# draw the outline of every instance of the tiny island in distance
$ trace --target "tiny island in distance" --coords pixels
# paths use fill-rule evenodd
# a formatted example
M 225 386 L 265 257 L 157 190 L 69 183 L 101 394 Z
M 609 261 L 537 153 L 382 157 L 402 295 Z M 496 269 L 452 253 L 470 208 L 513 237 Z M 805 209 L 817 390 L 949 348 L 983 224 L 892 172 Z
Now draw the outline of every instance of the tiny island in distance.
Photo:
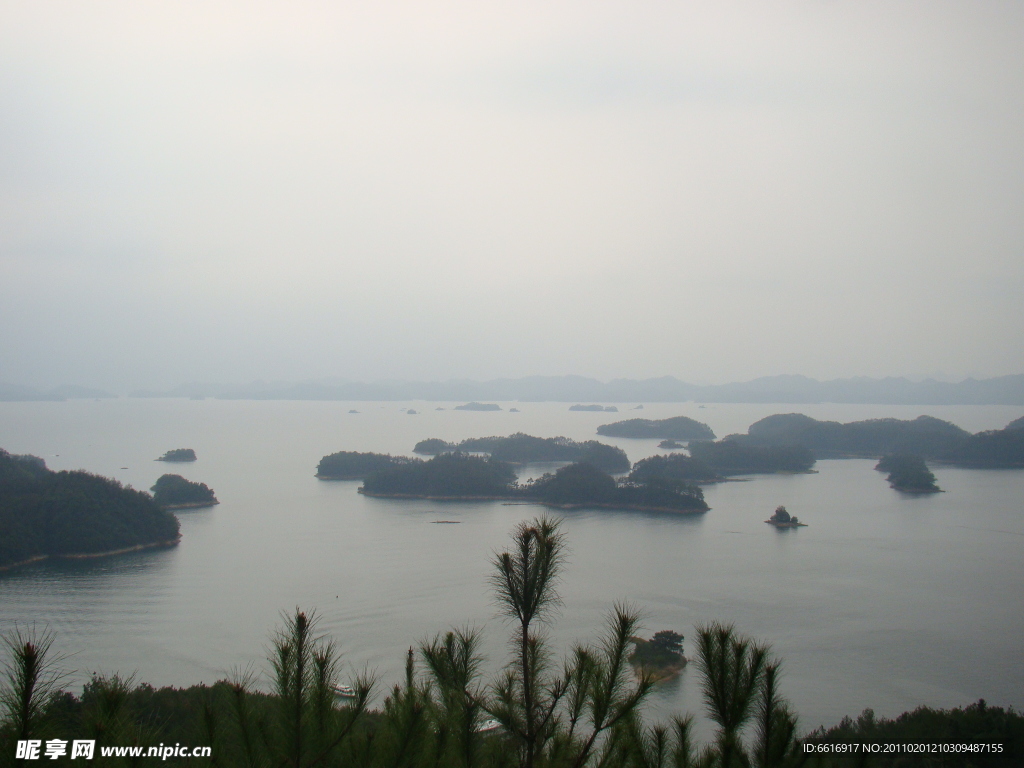
M 785 506 L 780 505 L 776 509 L 772 516 L 765 522 L 779 528 L 787 528 L 806 527 L 807 524 L 800 522 L 798 518 L 789 514 Z
M 173 474 L 163 474 L 151 488 L 154 501 L 164 509 L 184 509 L 209 507 L 219 503 L 213 491 L 204 483 L 190 481 L 179 475 Z
M 656 682 L 669 679 L 679 674 L 688 662 L 683 653 L 683 635 L 671 630 L 660 630 L 649 639 L 634 636 L 629 639 L 635 649 L 627 658 L 637 675 L 647 674 Z
M 157 461 L 174 462 L 193 462 L 197 460 L 196 452 L 190 448 L 181 448 L 167 451 L 164 455 L 155 460 Z

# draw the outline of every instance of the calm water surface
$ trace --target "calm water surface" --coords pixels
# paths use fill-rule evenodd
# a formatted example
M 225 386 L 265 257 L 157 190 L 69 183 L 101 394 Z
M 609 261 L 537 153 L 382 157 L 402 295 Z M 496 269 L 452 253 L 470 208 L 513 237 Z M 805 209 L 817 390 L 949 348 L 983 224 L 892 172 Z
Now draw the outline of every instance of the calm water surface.
M 177 548 L 86 561 L 42 563 L 0 575 L 0 629 L 33 623 L 53 629 L 78 685 L 94 672 L 131 674 L 159 686 L 211 682 L 247 665 L 263 670 L 269 635 L 285 610 L 316 609 L 323 629 L 339 640 L 349 670 L 376 669 L 387 686 L 398 679 L 408 645 L 455 625 L 482 628 L 491 671 L 502 665 L 507 634 L 486 589 L 490 555 L 505 544 L 510 526 L 543 511 L 541 507 L 497 503 L 445 504 L 363 498 L 354 482 L 321 482 L 312 477 L 321 455 L 339 450 L 407 453 L 426 436 L 452 439 L 517 432 L 591 440 L 597 425 L 622 418 L 688 415 L 709 423 L 720 437 L 771 413 L 796 411 L 840 421 L 928 413 L 973 430 L 1000 428 L 1021 414 L 1021 408 L 986 407 L 727 405 L 661 404 L 615 414 L 566 411 L 568 404 L 504 404 L 505 412 L 452 412 L 450 403 L 253 402 L 120 399 L 58 403 L 0 403 L 0 448 L 43 456 L 52 469 L 86 469 L 146 489 L 167 470 L 211 485 L 222 502 L 217 508 L 180 512 L 183 539 Z M 869 460 L 819 461 L 817 475 L 765 476 L 705 488 L 711 511 L 700 517 L 584 510 L 562 514 L 571 554 L 561 589 L 564 605 L 550 629 L 556 649 L 596 637 L 613 602 L 628 601 L 643 609 L 649 632 L 671 627 L 691 638 L 694 624 L 714 620 L 734 622 L 741 631 L 769 642 L 784 661 L 784 688 L 808 729 L 869 707 L 890 716 L 921 704 L 959 707 L 982 697 L 994 704 L 1024 707 L 1024 472 L 934 469 L 944 493 L 918 499 L 893 492 Z M 658 689 L 650 705 L 654 716 L 701 708 L 697 674 L 691 669 Z M 762 522 L 781 503 L 811 525 L 798 530 L 777 531 Z M 633 461 L 658 452 L 656 441 L 605 439 L 623 447 Z M 177 446 L 197 449 L 197 463 L 166 465 L 152 459 Z

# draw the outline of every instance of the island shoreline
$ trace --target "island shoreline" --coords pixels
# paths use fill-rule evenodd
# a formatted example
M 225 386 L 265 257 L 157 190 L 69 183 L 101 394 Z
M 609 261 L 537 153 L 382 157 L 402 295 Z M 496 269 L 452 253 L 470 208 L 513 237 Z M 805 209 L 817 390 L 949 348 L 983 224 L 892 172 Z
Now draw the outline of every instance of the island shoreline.
M 0 572 L 11 570 L 26 565 L 50 559 L 59 560 L 66 559 L 70 560 L 83 559 L 90 559 L 122 554 L 156 548 L 177 546 L 181 540 L 180 534 L 177 539 L 136 545 L 129 547 L 93 553 L 47 554 L 37 555 L 21 561 L 0 567 Z

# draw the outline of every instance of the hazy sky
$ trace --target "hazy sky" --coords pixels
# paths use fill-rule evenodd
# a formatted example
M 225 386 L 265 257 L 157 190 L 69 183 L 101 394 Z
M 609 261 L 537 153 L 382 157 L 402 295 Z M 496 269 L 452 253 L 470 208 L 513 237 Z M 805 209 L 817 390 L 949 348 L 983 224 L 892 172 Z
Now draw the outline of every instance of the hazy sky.
M 574 373 L 602 378 L 670 375 L 703 383 L 775 374 L 988 376 L 1024 372 L 1024 4 L 1017 2 L 645 2 L 202 2 L 0 0 L 0 381 L 39 385 L 78 383 L 121 389 L 203 380 L 490 377 Z

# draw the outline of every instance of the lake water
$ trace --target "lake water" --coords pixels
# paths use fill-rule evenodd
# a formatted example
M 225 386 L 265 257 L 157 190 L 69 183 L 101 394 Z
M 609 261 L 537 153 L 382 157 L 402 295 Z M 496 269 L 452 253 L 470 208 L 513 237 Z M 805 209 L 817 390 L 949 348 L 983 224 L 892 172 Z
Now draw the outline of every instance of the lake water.
M 503 664 L 508 628 L 497 616 L 486 585 L 491 558 L 515 523 L 545 511 L 532 505 L 381 500 L 360 496 L 355 482 L 322 482 L 313 477 L 320 456 L 339 450 L 405 453 L 427 436 L 451 440 L 516 432 L 592 440 L 597 425 L 624 418 L 687 415 L 709 423 L 719 436 L 740 431 L 766 414 L 797 411 L 839 421 L 929 413 L 974 431 L 1002 427 L 1023 410 L 1009 407 L 721 405 L 658 404 L 616 414 L 567 411 L 567 403 L 503 403 L 503 412 L 453 412 L 451 403 L 372 403 L 121 399 L 56 403 L 0 403 L 0 448 L 43 456 L 51 469 L 85 469 L 145 489 L 166 471 L 212 486 L 222 503 L 214 508 L 181 512 L 182 542 L 175 548 L 84 561 L 46 562 L 0 574 L 0 630 L 32 624 L 51 629 L 78 686 L 93 672 L 130 674 L 158 686 L 211 682 L 241 668 L 264 669 L 269 634 L 295 606 L 318 612 L 322 629 L 339 640 L 348 670 L 376 669 L 386 688 L 398 681 L 407 647 L 451 626 L 479 626 L 492 672 Z M 913 498 L 891 490 L 869 460 L 819 461 L 817 474 L 758 477 L 704 488 L 711 512 L 697 517 L 600 510 L 561 513 L 571 553 L 560 589 L 564 605 L 549 629 L 555 650 L 596 637 L 613 602 L 628 601 L 643 610 L 648 632 L 671 628 L 685 634 L 688 653 L 694 625 L 718 619 L 770 644 L 784 662 L 784 688 L 806 730 L 870 708 L 888 717 L 923 704 L 952 708 L 984 698 L 991 704 L 1024 708 L 1024 472 L 933 468 L 944 494 Z M 702 709 L 698 676 L 693 667 L 657 689 L 650 703 L 652 717 Z M 810 527 L 777 531 L 763 522 L 782 503 Z M 658 452 L 655 440 L 601 439 L 622 446 L 633 461 Z M 169 465 L 152 461 L 167 449 L 194 447 L 198 462 Z

